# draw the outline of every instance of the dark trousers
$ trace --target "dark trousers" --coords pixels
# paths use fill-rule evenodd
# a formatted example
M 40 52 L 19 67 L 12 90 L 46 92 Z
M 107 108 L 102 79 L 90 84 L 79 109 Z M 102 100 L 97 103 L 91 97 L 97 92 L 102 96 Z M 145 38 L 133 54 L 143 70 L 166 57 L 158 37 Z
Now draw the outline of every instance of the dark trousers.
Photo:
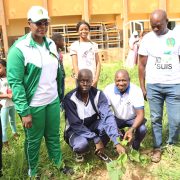
M 69 140 L 69 144 L 73 150 L 74 152 L 79 153 L 81 154 L 86 153 L 90 150 L 89 142 L 88 139 L 81 136 L 79 136 L 75 134 L 73 134 L 71 138 Z M 105 146 L 109 140 L 109 137 L 105 134 L 101 136 L 99 136 L 104 145 Z
M 145 119 L 143 123 L 144 124 L 142 124 L 137 128 L 135 133 L 135 137 L 132 144 L 133 149 L 134 149 L 138 150 L 140 146 L 140 144 L 144 138 L 146 134 L 147 130 L 145 125 L 146 119 Z M 121 120 L 117 118 L 116 117 L 116 122 L 119 129 L 122 129 L 126 127 L 131 127 L 133 125 L 134 121 L 134 119 L 128 120 Z
M 67 132 L 65 132 L 65 140 L 70 146 L 73 150 L 74 152 L 79 153 L 81 154 L 86 153 L 90 150 L 89 143 L 90 140 L 82 136 L 76 134 L 71 130 Z M 102 127 L 102 125 L 101 121 L 97 121 L 93 123 L 89 128 L 92 132 L 96 132 L 104 145 L 105 147 L 107 143 L 108 143 L 110 139 L 109 138 L 105 132 Z

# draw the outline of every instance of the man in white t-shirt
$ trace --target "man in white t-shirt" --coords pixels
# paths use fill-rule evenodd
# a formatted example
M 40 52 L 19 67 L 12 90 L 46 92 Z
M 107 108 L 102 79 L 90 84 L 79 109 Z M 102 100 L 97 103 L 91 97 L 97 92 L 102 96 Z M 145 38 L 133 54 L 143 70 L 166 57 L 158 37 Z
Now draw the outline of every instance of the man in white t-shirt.
M 146 134 L 146 131 L 144 115 L 144 100 L 142 92 L 140 88 L 134 84 L 130 82 L 130 78 L 128 72 L 125 70 L 121 69 L 116 72 L 115 77 L 115 83 L 108 85 L 104 90 L 104 92 L 108 100 L 110 106 L 112 107 L 118 128 L 123 129 L 121 128 L 128 127 L 129 127 L 124 136 L 124 139 L 127 139 L 131 144 L 132 142 L 132 147 L 137 150 L 139 149 L 140 145 Z
M 140 45 L 139 52 L 140 57 L 139 60 L 139 75 L 140 85 L 143 92 L 144 97 L 146 100 L 146 95 L 149 102 L 152 125 L 154 144 L 154 149 L 152 157 L 152 162 L 159 162 L 161 158 L 162 136 L 162 126 L 163 106 L 165 101 L 166 103 L 168 118 L 169 131 L 168 144 L 174 144 L 178 141 L 178 137 L 180 132 L 180 37 L 176 31 L 172 31 L 167 28 L 168 21 L 166 12 L 163 10 L 155 10 L 150 17 L 150 22 L 152 29 L 152 31 L 146 34 L 143 38 Z M 145 80 L 147 84 L 145 88 Z

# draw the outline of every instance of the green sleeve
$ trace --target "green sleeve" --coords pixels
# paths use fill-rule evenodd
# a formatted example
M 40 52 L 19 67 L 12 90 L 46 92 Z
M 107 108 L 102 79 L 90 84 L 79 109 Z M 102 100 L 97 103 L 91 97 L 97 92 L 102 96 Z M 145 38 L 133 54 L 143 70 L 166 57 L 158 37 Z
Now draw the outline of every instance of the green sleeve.
M 25 89 L 23 84 L 24 78 L 25 67 L 24 64 L 24 57 L 22 53 L 19 49 L 14 46 L 10 48 L 7 59 L 7 76 L 8 82 L 12 90 L 13 97 L 13 101 L 15 105 L 15 107 L 19 115 L 22 116 L 22 117 L 27 115 L 30 114 L 30 109 L 27 101 Z

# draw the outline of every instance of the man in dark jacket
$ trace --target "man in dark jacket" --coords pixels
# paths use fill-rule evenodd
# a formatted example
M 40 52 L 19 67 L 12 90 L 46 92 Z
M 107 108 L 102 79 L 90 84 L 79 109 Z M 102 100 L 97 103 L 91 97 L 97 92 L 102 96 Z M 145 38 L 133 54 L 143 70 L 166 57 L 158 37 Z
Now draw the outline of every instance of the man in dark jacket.
M 103 92 L 91 86 L 92 82 L 92 72 L 87 69 L 83 69 L 79 71 L 77 82 L 77 88 L 68 93 L 65 97 L 64 102 L 66 120 L 65 139 L 67 143 L 71 146 L 73 150 L 76 154 L 76 161 L 81 163 L 84 159 L 83 154 L 89 151 L 89 141 L 93 140 L 95 144 L 96 150 L 95 152 L 103 153 L 104 147 L 106 145 L 110 138 L 113 142 L 115 146 L 118 153 L 124 153 L 125 151 L 118 141 L 119 135 L 117 126 L 114 117 L 109 108 L 107 100 Z

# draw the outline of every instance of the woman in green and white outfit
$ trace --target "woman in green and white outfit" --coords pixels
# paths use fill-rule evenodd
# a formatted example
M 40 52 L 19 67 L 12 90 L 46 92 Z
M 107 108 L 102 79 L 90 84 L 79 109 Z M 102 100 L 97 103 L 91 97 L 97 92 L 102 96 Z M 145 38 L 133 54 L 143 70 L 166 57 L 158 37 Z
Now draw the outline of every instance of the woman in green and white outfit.
M 15 107 L 22 120 L 26 137 L 25 140 L 25 151 L 29 169 L 28 173 L 30 177 L 37 176 L 37 169 L 40 145 L 43 137 L 44 136 L 48 151 L 49 157 L 59 168 L 62 163 L 62 154 L 60 148 L 60 136 L 59 132 L 60 122 L 61 76 L 60 66 L 58 62 L 58 56 L 56 47 L 53 41 L 45 36 L 48 29 L 49 18 L 47 10 L 39 6 L 32 6 L 28 12 L 28 22 L 30 29 L 30 33 L 29 33 L 17 40 L 11 48 L 8 54 L 7 73 L 8 82 L 12 90 Z

